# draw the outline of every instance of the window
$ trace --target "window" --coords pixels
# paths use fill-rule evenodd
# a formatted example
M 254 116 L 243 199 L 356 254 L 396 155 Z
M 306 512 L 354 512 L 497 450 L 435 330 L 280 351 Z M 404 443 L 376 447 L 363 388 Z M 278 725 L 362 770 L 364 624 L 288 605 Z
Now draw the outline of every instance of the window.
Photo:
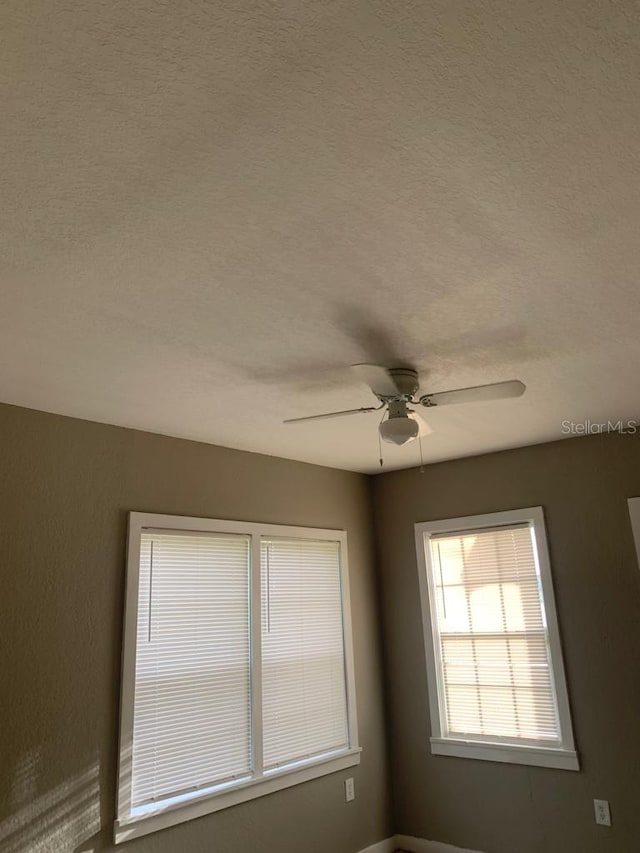
M 431 749 L 436 754 L 579 770 L 573 739 L 551 579 L 542 507 L 416 524 L 416 540 L 423 615 L 432 730 Z
M 118 801 L 115 839 L 119 842 L 359 763 L 352 661 L 345 533 L 337 531 L 130 513 L 124 645 Z

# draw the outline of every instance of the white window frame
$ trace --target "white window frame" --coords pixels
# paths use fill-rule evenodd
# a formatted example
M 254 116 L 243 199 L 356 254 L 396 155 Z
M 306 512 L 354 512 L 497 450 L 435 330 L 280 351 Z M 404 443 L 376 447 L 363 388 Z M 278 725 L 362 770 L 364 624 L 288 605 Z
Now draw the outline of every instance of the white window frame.
M 535 507 L 434 521 L 415 523 L 415 532 L 431 722 L 431 750 L 433 754 L 579 771 L 578 757 L 575 750 L 564 667 L 553 589 L 543 507 Z M 511 739 L 463 739 L 447 735 L 444 727 L 445 713 L 444 685 L 437 655 L 437 629 L 430 542 L 431 537 L 437 534 L 461 532 L 524 524 L 533 525 L 547 627 L 549 654 L 560 728 L 560 745 L 551 747 L 520 744 Z
M 346 531 L 134 512 L 129 515 L 122 671 L 117 808 L 113 835 L 116 844 L 304 782 L 357 765 L 360 761 L 358 738 Z M 220 785 L 205 792 L 173 798 L 179 802 L 148 807 L 143 815 L 131 816 L 133 724 L 141 534 L 148 529 L 159 531 L 183 531 L 247 535 L 251 538 L 250 576 L 251 698 L 252 748 L 258 757 L 262 751 L 262 721 L 260 668 L 254 665 L 254 660 L 261 660 L 262 617 L 261 612 L 261 568 L 260 549 L 262 536 L 333 541 L 340 544 L 340 567 L 349 747 L 345 749 L 264 772 L 257 758 L 254 762 L 254 777 Z
M 640 567 L 640 497 L 628 498 L 628 507 L 632 529 L 637 557 L 639 565 Z

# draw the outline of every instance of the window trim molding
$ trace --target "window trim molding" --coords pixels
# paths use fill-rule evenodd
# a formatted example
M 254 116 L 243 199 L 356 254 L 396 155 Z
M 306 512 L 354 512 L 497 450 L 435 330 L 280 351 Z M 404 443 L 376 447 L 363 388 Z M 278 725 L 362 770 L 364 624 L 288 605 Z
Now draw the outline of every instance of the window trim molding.
M 430 715 L 431 719 L 431 752 L 436 754 L 579 771 L 579 764 L 574 742 L 565 672 L 553 588 L 543 508 L 538 506 L 498 512 L 416 523 L 414 527 L 419 580 Z M 514 525 L 523 523 L 531 524 L 534 530 L 553 675 L 553 684 L 557 704 L 560 733 L 560 746 L 553 747 L 486 739 L 475 740 L 448 736 L 443 730 L 444 710 L 444 692 L 441 673 L 436 661 L 437 628 L 432 616 L 430 537 L 437 534 Z
M 129 512 L 120 697 L 120 721 L 116 815 L 114 826 L 114 840 L 116 844 L 304 782 L 360 764 L 358 732 L 348 562 L 347 533 L 343 530 L 338 530 L 138 512 Z M 271 536 L 340 542 L 340 572 L 349 748 L 345 750 L 283 767 L 256 778 L 245 779 L 218 792 L 203 795 L 169 806 L 160 803 L 157 811 L 131 817 L 131 758 L 133 746 L 133 723 L 141 534 L 147 529 L 237 534 L 251 537 L 250 574 L 251 578 L 249 612 L 252 660 L 261 653 L 261 570 L 260 551 L 261 537 Z M 252 704 L 251 718 L 253 742 L 260 757 L 256 760 L 253 773 L 262 773 L 261 759 L 262 731 L 260 667 L 252 667 L 251 682 Z
M 628 509 L 632 530 L 635 549 L 639 567 L 640 567 L 640 497 L 633 497 L 627 499 Z
M 554 749 L 511 744 L 458 740 L 452 738 L 440 739 L 431 737 L 430 741 L 432 754 L 469 758 L 514 764 L 572 770 L 579 770 L 576 750 Z
M 354 766 L 360 763 L 361 748 L 355 748 L 336 757 L 311 764 L 305 767 L 280 771 L 258 781 L 249 781 L 223 792 L 195 798 L 191 801 L 163 809 L 127 823 L 116 820 L 114 826 L 114 842 L 118 844 L 236 805 Z

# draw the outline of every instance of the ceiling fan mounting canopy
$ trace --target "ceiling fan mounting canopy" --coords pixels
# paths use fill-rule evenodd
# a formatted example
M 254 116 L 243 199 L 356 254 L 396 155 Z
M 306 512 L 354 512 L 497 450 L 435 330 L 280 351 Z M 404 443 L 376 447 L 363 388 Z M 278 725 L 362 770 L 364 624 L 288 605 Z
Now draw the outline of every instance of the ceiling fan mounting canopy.
M 410 368 L 391 368 L 387 371 L 397 388 L 397 392 L 392 399 L 396 399 L 400 396 L 410 400 L 417 391 L 419 386 L 418 372 Z

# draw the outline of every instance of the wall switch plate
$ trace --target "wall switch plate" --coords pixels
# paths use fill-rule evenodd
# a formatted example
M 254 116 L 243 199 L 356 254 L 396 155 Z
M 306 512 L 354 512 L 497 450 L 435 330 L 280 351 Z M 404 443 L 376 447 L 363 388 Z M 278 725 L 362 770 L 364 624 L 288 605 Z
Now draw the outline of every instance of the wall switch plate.
M 605 800 L 595 799 L 594 800 L 595 823 L 601 825 L 611 827 L 611 819 L 609 802 Z
M 354 779 L 355 778 L 351 777 L 346 779 L 344 784 L 345 788 L 345 802 L 352 802 L 355 798 L 355 786 Z

